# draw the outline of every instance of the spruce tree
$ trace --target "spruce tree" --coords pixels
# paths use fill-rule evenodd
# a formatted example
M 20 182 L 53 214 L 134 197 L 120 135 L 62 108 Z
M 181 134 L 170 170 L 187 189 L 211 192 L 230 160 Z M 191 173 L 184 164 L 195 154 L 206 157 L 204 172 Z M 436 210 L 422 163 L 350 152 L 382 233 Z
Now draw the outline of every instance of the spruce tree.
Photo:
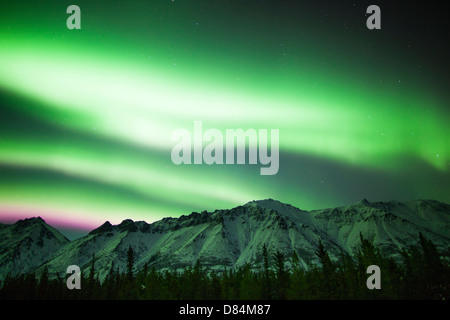
M 272 288 L 270 270 L 269 253 L 266 244 L 263 244 L 262 252 L 263 262 L 263 270 L 262 289 L 262 293 L 263 299 L 269 300 L 272 299 Z
M 39 281 L 39 288 L 38 286 L 39 298 L 42 299 L 47 299 L 48 297 L 49 281 L 49 277 L 47 265 L 45 265 Z
M 320 261 L 321 267 L 318 271 L 319 271 L 317 282 L 318 282 L 318 294 L 320 298 L 330 299 L 334 299 L 336 296 L 336 287 L 335 270 L 335 266 L 331 260 L 321 240 L 319 240 L 318 248 L 315 252 Z
M 131 244 L 127 252 L 127 279 L 130 281 L 134 280 L 133 279 L 133 275 L 134 263 L 135 259 L 133 250 Z
M 288 272 L 286 271 L 285 262 L 286 259 L 284 253 L 277 251 L 274 255 L 274 259 L 276 275 L 276 286 L 275 284 L 276 299 L 285 299 L 288 285 Z

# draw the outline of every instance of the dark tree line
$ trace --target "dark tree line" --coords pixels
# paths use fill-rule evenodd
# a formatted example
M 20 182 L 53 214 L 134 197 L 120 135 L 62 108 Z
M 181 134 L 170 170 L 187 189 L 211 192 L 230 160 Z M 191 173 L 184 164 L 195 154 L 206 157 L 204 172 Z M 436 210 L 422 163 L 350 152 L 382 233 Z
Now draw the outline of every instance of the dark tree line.
M 401 251 L 402 260 L 399 262 L 383 257 L 375 246 L 369 241 L 361 236 L 360 247 L 353 256 L 343 252 L 337 261 L 332 260 L 321 242 L 315 253 L 321 263 L 306 270 L 300 266 L 300 260 L 296 252 L 291 257 L 279 252 L 271 253 L 265 245 L 262 249 L 262 263 L 257 271 L 249 265 L 245 265 L 237 270 L 226 269 L 221 272 L 207 272 L 198 260 L 194 266 L 186 268 L 183 272 L 167 271 L 159 272 L 146 266 L 134 273 L 134 254 L 131 246 L 127 253 L 127 272 L 120 273 L 113 265 L 107 277 L 101 283 L 95 275 L 95 256 L 93 256 L 89 273 L 81 276 L 81 290 L 69 290 L 66 286 L 66 278 L 50 278 L 46 268 L 38 280 L 33 274 L 6 277 L 0 285 L 0 299 L 143 299 L 174 300 L 243 299 L 249 300 L 294 299 L 425 299 L 447 300 L 450 296 L 450 265 L 437 250 L 435 245 L 420 234 L 418 245 Z M 366 272 L 369 265 L 378 265 L 381 271 L 381 290 L 369 290 L 366 285 L 366 281 L 369 276 Z

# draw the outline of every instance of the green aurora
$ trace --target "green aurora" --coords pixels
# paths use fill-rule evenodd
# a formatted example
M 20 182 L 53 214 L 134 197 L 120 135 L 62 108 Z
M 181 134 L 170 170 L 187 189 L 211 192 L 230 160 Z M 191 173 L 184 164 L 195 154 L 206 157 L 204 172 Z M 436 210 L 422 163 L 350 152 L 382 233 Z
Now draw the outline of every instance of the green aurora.
M 175 217 L 195 211 L 229 208 L 257 199 L 273 198 L 307 210 L 352 203 L 363 198 L 378 200 L 430 198 L 450 202 L 449 98 L 442 70 L 438 68 L 446 52 L 426 53 L 422 50 L 425 32 L 400 36 L 387 13 L 383 30 L 369 31 L 365 26 L 365 6 L 349 2 L 333 3 L 288 2 L 178 1 L 77 1 L 81 9 L 82 30 L 67 30 L 65 10 L 71 3 L 65 1 L 15 2 L 1 5 L 0 18 L 0 222 L 41 214 L 46 221 L 61 225 L 93 228 L 107 220 L 116 223 L 128 218 L 150 222 L 169 216 Z M 280 170 L 276 176 L 259 176 L 259 165 L 174 165 L 171 161 L 171 133 L 178 128 L 192 129 L 194 120 L 201 120 L 206 128 L 280 129 Z

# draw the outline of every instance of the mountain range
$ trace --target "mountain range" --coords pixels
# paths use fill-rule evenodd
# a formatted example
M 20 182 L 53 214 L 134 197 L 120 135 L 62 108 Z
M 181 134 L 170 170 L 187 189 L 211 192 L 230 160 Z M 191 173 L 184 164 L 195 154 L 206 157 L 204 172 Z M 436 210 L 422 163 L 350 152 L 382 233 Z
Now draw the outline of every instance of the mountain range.
M 135 270 L 142 268 L 145 264 L 158 270 L 179 270 L 192 265 L 199 259 L 206 268 L 213 270 L 222 270 L 226 268 L 238 268 L 246 264 L 259 268 L 262 263 L 262 248 L 265 243 L 270 252 L 280 251 L 289 256 L 295 251 L 299 255 L 301 267 L 308 268 L 318 262 L 315 252 L 320 240 L 333 260 L 343 252 L 353 253 L 360 243 L 360 234 L 374 243 L 384 255 L 399 259 L 399 249 L 418 244 L 419 232 L 434 243 L 441 252 L 450 252 L 450 205 L 431 200 L 374 202 L 363 200 L 355 204 L 334 208 L 306 211 L 272 199 L 255 201 L 227 210 L 196 212 L 176 218 L 166 218 L 150 224 L 143 221 L 125 220 L 116 226 L 107 221 L 84 237 L 71 241 L 39 217 L 22 220 L 10 225 L 0 224 L 0 280 L 10 273 L 14 275 L 31 272 L 41 273 L 46 266 L 50 275 L 64 275 L 69 265 L 79 265 L 83 273 L 88 271 L 95 253 L 96 275 L 103 280 L 113 266 L 121 271 L 126 271 L 128 248 L 132 246 L 135 258 Z

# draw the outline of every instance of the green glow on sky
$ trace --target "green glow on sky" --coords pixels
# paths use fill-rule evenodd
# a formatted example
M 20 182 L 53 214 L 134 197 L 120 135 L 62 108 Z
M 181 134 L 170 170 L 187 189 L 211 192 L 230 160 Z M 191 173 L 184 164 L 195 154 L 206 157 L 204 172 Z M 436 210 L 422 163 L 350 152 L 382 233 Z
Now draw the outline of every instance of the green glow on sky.
M 194 120 L 201 119 L 207 126 L 223 130 L 236 127 L 257 128 L 279 128 L 283 136 L 280 142 L 282 148 L 289 151 L 314 154 L 362 165 L 376 165 L 389 166 L 389 158 L 399 153 L 406 153 L 417 156 L 439 168 L 445 169 L 448 162 L 448 142 L 441 138 L 447 130 L 446 119 L 428 111 L 434 107 L 416 98 L 385 95 L 382 99 L 374 100 L 371 92 L 364 97 L 359 93 L 349 99 L 316 92 L 305 98 L 298 97 L 284 98 L 276 92 L 266 97 L 235 92 L 230 88 L 217 88 L 207 83 L 184 84 L 181 79 L 169 80 L 144 66 L 122 67 L 120 61 L 102 62 L 101 55 L 96 59 L 92 56 L 80 58 L 80 54 L 50 51 L 40 53 L 29 50 L 25 47 L 8 55 L 6 49 L 2 54 L 2 85 L 16 92 L 43 102 L 54 108 L 69 109 L 91 120 L 71 123 L 71 119 L 66 120 L 67 125 L 79 130 L 90 131 L 95 130 L 103 135 L 152 148 L 170 150 L 173 144 L 170 140 L 171 132 L 180 127 L 192 126 Z M 332 81 L 324 80 L 322 91 L 327 92 L 327 86 L 333 86 Z M 22 52 L 30 52 L 29 57 Z M 318 97 L 314 103 L 314 94 Z M 341 91 L 349 89 L 344 86 Z
M 123 20 L 134 24 L 115 25 L 114 21 L 120 11 L 115 7 L 106 12 L 91 4 L 85 4 L 83 12 L 89 12 L 82 30 L 73 32 L 61 27 L 57 21 L 59 6 L 47 7 L 47 20 L 38 25 L 36 16 L 24 24 L 20 10 L 12 5 L 8 17 L 0 16 L 5 27 L 0 33 L 0 89 L 14 97 L 2 106 L 32 123 L 24 130 L 19 127 L 20 120 L 4 120 L 0 142 L 0 165 L 8 179 L 0 182 L 0 202 L 13 211 L 25 206 L 99 217 L 95 221 L 109 220 L 119 222 L 126 218 L 151 221 L 167 216 L 177 216 L 195 211 L 232 207 L 252 200 L 271 197 L 308 209 L 350 202 L 335 190 L 341 186 L 329 185 L 323 194 L 316 194 L 300 169 L 306 168 L 304 162 L 296 167 L 296 159 L 316 159 L 340 168 L 353 168 L 355 173 L 348 176 L 348 180 L 357 181 L 358 172 L 370 172 L 391 177 L 399 174 L 403 178 L 414 173 L 406 162 L 410 159 L 435 175 L 448 176 L 450 159 L 448 100 L 434 91 L 428 75 L 407 69 L 413 58 L 402 60 L 379 51 L 378 64 L 364 56 L 359 63 L 351 50 L 339 49 L 332 33 L 326 41 L 318 41 L 312 30 L 300 42 L 295 32 L 284 34 L 281 40 L 276 32 L 261 37 L 240 35 L 236 30 L 217 29 L 225 33 L 222 46 L 209 29 L 198 34 L 196 28 L 206 24 L 207 14 L 195 19 L 194 9 L 180 16 L 183 6 L 171 16 L 169 5 L 159 5 L 166 22 L 148 22 L 152 27 L 146 28 L 135 8 L 125 12 Z M 203 121 L 204 128 L 231 129 L 280 129 L 280 176 L 260 178 L 256 166 L 175 166 L 170 161 L 171 134 L 177 127 L 192 130 L 195 119 Z M 427 190 L 422 194 L 448 201 L 449 186 L 427 182 Z M 51 178 L 30 179 L 18 174 L 21 170 L 51 173 Z M 323 183 L 327 165 L 317 175 L 315 183 Z M 346 44 L 363 45 L 363 38 L 357 37 Z M 419 197 L 417 189 L 410 188 L 412 192 L 401 197 Z M 289 180 L 288 169 L 295 173 L 296 180 Z M 397 194 L 393 192 L 388 195 L 395 199 Z M 276 44 L 267 49 L 267 42 Z M 367 193 L 368 198 L 380 195 Z

